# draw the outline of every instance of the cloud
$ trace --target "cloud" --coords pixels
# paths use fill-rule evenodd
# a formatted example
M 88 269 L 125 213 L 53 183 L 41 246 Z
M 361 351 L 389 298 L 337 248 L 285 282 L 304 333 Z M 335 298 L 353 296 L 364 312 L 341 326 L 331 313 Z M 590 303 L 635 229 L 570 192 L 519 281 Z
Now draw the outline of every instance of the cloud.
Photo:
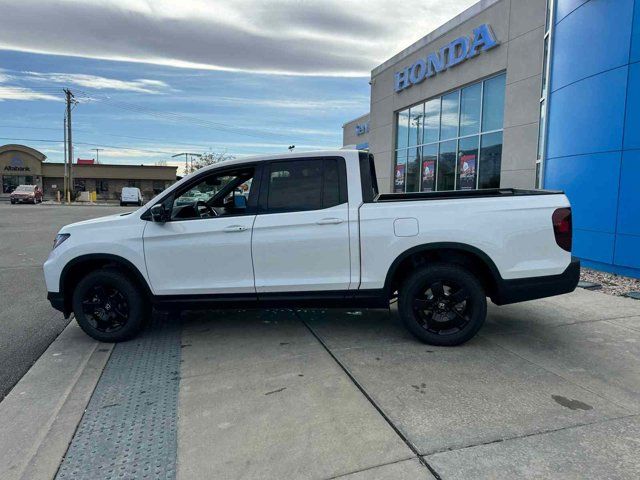
M 142 93 L 155 94 L 161 93 L 170 89 L 168 84 L 159 80 L 146 79 L 124 80 L 94 75 L 85 74 L 63 73 L 47 73 L 26 71 L 22 73 L 22 79 L 67 85 L 72 85 L 97 90 L 109 90 L 126 91 Z
M 180 0 L 113 0 L 106 2 L 83 0 L 61 0 L 54 2 L 47 0 L 0 0 L 3 24 L 0 34 L 0 48 L 41 53 L 149 63 L 179 67 L 194 67 L 210 69 L 303 75 L 367 76 L 372 68 L 473 4 L 477 0 L 407 0 L 401 3 L 384 0 L 357 1 L 353 0 L 326 0 L 313 2 L 294 0 Z
M 0 101 L 10 100 L 29 101 L 39 100 L 62 101 L 62 97 L 36 91 L 28 88 L 15 86 L 0 86 Z

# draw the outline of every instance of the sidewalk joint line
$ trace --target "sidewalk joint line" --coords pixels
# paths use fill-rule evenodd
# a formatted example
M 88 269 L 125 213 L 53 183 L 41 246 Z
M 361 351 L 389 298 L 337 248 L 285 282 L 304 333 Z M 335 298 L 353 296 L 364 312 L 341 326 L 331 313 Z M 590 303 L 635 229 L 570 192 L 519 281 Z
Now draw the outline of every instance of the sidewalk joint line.
M 417 448 L 397 426 L 393 422 L 384 411 L 369 394 L 341 360 L 331 351 L 324 341 L 313 329 L 297 311 L 293 310 L 294 314 L 309 331 L 318 341 L 332 358 L 369 402 L 406 445 L 414 454 L 420 463 L 427 468 L 436 480 L 443 480 L 437 472 L 421 455 Z

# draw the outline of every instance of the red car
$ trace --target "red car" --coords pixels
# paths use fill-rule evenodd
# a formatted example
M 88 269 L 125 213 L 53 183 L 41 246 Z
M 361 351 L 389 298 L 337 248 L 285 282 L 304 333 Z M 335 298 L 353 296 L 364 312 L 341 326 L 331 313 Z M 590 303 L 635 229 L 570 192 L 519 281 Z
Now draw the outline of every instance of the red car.
M 43 192 L 38 186 L 34 185 L 19 185 L 10 195 L 10 204 L 23 203 L 32 203 L 34 204 L 42 202 Z

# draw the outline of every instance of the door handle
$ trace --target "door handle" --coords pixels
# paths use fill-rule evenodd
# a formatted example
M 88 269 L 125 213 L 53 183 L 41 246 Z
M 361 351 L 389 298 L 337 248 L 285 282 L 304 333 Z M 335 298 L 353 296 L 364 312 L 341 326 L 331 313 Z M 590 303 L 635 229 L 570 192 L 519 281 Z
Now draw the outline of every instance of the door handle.
M 339 224 L 343 223 L 343 220 L 339 218 L 323 218 L 325 219 L 318 220 L 315 224 L 322 225 L 332 225 Z
M 241 232 L 247 230 L 248 227 L 240 225 L 232 225 L 224 228 L 223 231 L 228 233 L 237 232 Z

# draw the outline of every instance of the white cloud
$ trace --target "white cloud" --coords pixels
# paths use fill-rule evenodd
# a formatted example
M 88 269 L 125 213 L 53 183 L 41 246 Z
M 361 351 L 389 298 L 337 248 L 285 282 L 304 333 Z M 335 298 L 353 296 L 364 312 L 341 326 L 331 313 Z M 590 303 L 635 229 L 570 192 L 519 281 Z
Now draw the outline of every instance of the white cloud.
M 384 0 L 327 0 L 314 2 L 294 0 L 180 0 L 112 0 L 108 2 L 84 0 L 61 0 L 54 2 L 47 0 L 0 0 L 3 24 L 0 34 L 0 48 L 33 52 L 149 63 L 182 67 L 196 67 L 212 69 L 306 75 L 367 76 L 372 68 L 473 4 L 477 0 L 407 0 L 401 3 Z
M 69 73 L 47 73 L 26 71 L 22 73 L 21 79 L 39 81 L 49 83 L 56 83 L 64 85 L 72 85 L 97 90 L 109 90 L 128 91 L 142 93 L 155 94 L 160 93 L 169 89 L 169 85 L 163 81 L 148 79 L 123 80 L 94 75 Z
M 15 86 L 0 86 L 0 101 L 11 100 L 30 101 L 39 100 L 62 101 L 62 97 L 36 91 L 28 88 Z

